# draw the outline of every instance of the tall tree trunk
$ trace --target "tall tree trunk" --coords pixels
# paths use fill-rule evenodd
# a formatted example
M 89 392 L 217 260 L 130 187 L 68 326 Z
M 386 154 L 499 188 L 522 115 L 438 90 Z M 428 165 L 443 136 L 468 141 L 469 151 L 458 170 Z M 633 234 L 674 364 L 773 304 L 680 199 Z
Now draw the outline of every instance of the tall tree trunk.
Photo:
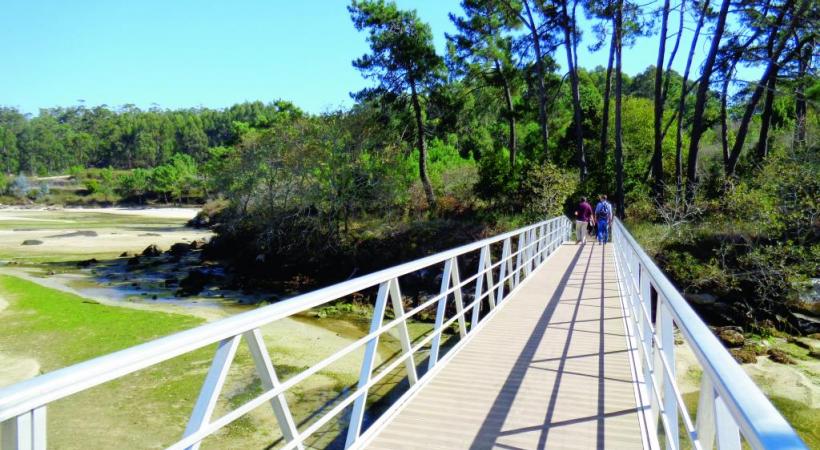
M 419 171 L 420 177 L 425 193 L 426 199 L 430 208 L 435 208 L 435 197 L 427 171 L 427 151 L 424 133 L 424 124 L 422 111 L 418 96 L 415 80 L 410 80 L 411 94 L 411 98 L 416 122 L 419 151 Z
M 675 156 L 676 198 L 681 201 L 683 195 L 683 180 L 682 173 L 683 169 L 682 158 L 682 143 L 683 121 L 685 116 L 686 106 L 686 98 L 688 91 L 687 85 L 697 43 L 699 39 L 699 35 L 705 20 L 706 15 L 708 11 L 710 0 L 703 0 L 703 4 L 693 36 L 688 55 L 683 76 L 682 86 L 678 106 L 678 115 L 676 131 L 676 152 Z
M 583 141 L 582 112 L 580 100 L 579 83 L 577 68 L 575 64 L 575 59 L 573 55 L 574 45 L 575 24 L 570 18 L 567 9 L 566 1 L 561 2 L 562 25 L 564 37 L 564 44 L 571 83 L 573 110 L 574 129 L 575 135 L 576 158 L 579 168 L 580 181 L 584 182 L 587 175 L 587 169 Z
M 767 157 L 769 149 L 768 141 L 769 129 L 770 129 L 777 76 L 775 73 L 774 75 L 769 78 L 766 88 L 766 98 L 765 98 L 763 111 L 761 117 L 761 126 L 757 145 L 756 154 L 758 161 L 761 161 Z
M 803 15 L 810 0 L 803 0 L 798 11 L 794 11 L 787 29 L 779 33 L 785 13 L 793 6 L 793 0 L 788 0 L 782 8 L 770 33 L 767 48 L 772 50 L 766 52 L 774 56 L 769 62 L 749 101 L 739 126 L 726 169 L 726 176 L 734 176 L 738 160 L 743 148 L 749 125 L 758 103 L 769 83 L 770 78 L 777 76 L 777 70 L 792 58 L 799 47 L 795 48 L 779 61 L 777 56 L 783 52 L 789 37 L 797 22 Z M 774 41 L 778 36 L 777 45 L 773 46 Z
M 724 166 L 728 163 L 729 153 L 729 142 L 728 135 L 729 131 L 728 126 L 727 108 L 728 96 L 728 89 L 733 71 L 734 65 L 727 70 L 722 84 L 721 95 L 721 106 L 720 110 L 721 130 L 721 139 L 722 153 Z
M 797 79 L 795 85 L 795 121 L 796 119 L 793 147 L 800 148 L 806 146 L 806 127 L 807 103 L 805 93 L 805 88 L 807 72 L 812 59 L 813 50 L 813 46 L 811 42 L 802 45 L 799 53 Z M 800 46 L 799 38 L 795 35 L 795 45 Z
M 619 205 L 617 209 L 617 216 L 624 220 L 626 206 L 624 197 L 623 180 L 624 182 L 623 165 L 622 124 L 622 44 L 623 22 L 623 0 L 617 0 L 614 31 L 616 38 L 615 65 L 615 150 L 616 186 L 616 198 Z
M 616 44 L 616 35 L 613 31 L 610 47 L 608 62 L 606 72 L 606 79 L 604 89 L 602 120 L 599 163 L 601 169 L 601 173 L 605 173 L 608 143 L 609 108 L 611 89 L 611 81 Z
M 663 183 L 662 134 L 662 126 L 664 105 L 663 92 L 663 67 L 666 48 L 667 30 L 670 5 L 670 0 L 664 0 L 662 18 L 661 29 L 655 73 L 654 98 L 654 143 L 652 171 L 654 180 L 652 185 L 653 189 L 653 195 L 656 201 L 662 201 L 663 197 Z
M 509 131 L 508 136 L 508 145 L 510 153 L 509 157 L 510 165 L 510 169 L 514 171 L 516 157 L 517 147 L 516 122 L 514 106 L 511 89 L 509 83 L 509 81 L 503 71 L 500 61 L 495 60 L 495 66 L 503 85 L 503 89 L 507 110 L 506 112 L 507 116 Z
M 724 30 L 730 4 L 730 0 L 723 0 L 719 14 L 710 49 L 704 64 L 696 95 L 688 157 L 686 195 L 689 201 L 693 200 L 698 182 L 697 171 L 699 142 L 704 130 L 703 123 L 703 118 L 711 76 L 713 72 L 716 58 Z
M 548 140 L 549 136 L 547 123 L 548 119 L 546 101 L 546 88 L 544 83 L 545 73 L 540 38 L 537 25 L 534 21 L 529 3 L 529 0 L 524 0 L 524 5 L 528 20 L 527 24 L 533 41 L 533 45 L 536 61 L 537 82 L 539 103 L 539 121 L 541 138 L 543 150 L 545 157 L 549 157 Z

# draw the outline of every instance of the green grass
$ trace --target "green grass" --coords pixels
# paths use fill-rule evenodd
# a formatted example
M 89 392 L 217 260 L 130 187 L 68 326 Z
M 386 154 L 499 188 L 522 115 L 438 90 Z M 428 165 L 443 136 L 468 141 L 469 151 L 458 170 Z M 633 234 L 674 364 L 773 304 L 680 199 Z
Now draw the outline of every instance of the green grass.
M 48 371 L 132 346 L 200 324 L 203 320 L 188 316 L 107 306 L 67 293 L 43 287 L 34 283 L 11 276 L 0 275 L 0 295 L 9 302 L 9 309 L 3 313 L 3 326 L 0 330 L 0 341 L 4 350 L 19 353 L 30 353 L 31 348 L 36 348 L 42 367 Z M 47 345 L 56 342 L 60 345 Z
M 46 288 L 12 276 L 0 275 L 0 296 L 10 304 L 1 314 L 3 325 L 0 329 L 0 350 L 4 353 L 38 359 L 42 372 L 48 372 L 199 325 L 203 320 L 188 316 L 107 306 L 70 294 Z M 213 351 L 213 345 L 69 397 L 48 406 L 50 444 L 60 448 L 103 448 L 113 439 L 122 441 L 122 448 L 138 448 L 149 444 L 170 443 L 181 432 L 199 389 Z
M 820 408 L 809 408 L 803 403 L 781 397 L 771 396 L 769 399 L 786 420 L 795 430 L 799 436 L 806 444 L 808 448 L 815 449 L 820 448 Z M 699 399 L 699 392 L 694 392 L 683 395 L 684 402 L 691 416 L 693 423 L 696 423 L 698 401 Z M 692 448 L 681 421 L 679 428 L 680 432 L 679 441 L 682 449 L 687 449 Z M 750 448 L 746 442 L 743 442 L 743 448 Z

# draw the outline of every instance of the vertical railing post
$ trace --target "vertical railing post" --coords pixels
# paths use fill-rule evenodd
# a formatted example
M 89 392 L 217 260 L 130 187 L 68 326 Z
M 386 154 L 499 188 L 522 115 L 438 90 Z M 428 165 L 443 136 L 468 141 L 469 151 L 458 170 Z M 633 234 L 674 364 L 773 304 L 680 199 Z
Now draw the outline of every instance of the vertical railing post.
M 651 319 L 651 286 L 649 277 L 646 268 L 640 264 L 640 315 L 643 333 L 643 341 L 642 350 L 644 363 L 644 377 L 647 388 L 647 393 L 650 398 L 650 426 L 657 426 L 657 421 L 660 417 L 657 415 L 659 400 L 654 391 L 654 356 L 653 333 Z
M 524 256 L 525 238 L 524 236 L 525 232 L 521 232 L 518 237 L 518 242 L 516 254 L 516 261 L 514 281 L 515 288 L 519 285 L 521 277 L 521 271 L 523 270 L 522 263 Z
M 241 334 L 223 340 L 219 342 L 212 364 L 206 377 L 184 433 L 184 437 L 190 436 L 204 427 L 209 423 L 236 352 L 241 339 Z M 200 442 L 191 445 L 187 450 L 197 450 L 200 446 Z
M 262 386 L 266 391 L 280 387 L 280 383 L 261 334 L 259 328 L 243 333 L 252 356 L 257 374 L 260 380 Z M 284 392 L 271 399 L 270 403 L 284 439 L 287 442 L 297 440 L 296 449 L 303 449 L 304 447 L 299 438 L 297 429 L 284 393 Z
M 446 311 L 447 297 L 446 293 L 449 289 L 454 262 L 454 257 L 445 261 L 444 271 L 442 277 L 440 291 L 440 298 L 437 303 L 437 311 L 433 330 L 434 336 L 432 340 L 428 362 L 428 370 L 432 369 L 438 361 L 438 357 L 442 333 L 442 328 Z M 471 323 L 471 329 L 475 327 L 477 323 Z
M 674 332 L 674 324 L 671 312 L 663 295 L 659 291 L 657 306 L 658 310 L 657 319 L 657 327 L 661 344 L 660 353 L 668 364 L 671 375 L 667 373 L 663 366 L 656 361 L 656 369 L 663 384 L 663 411 L 670 429 L 670 433 L 666 440 L 666 449 L 671 450 L 679 449 L 678 418 L 677 400 L 674 393 L 675 373 Z
M 702 449 L 706 450 L 710 450 L 714 447 L 715 429 L 715 395 L 713 385 L 708 376 L 704 375 L 702 378 L 695 428 L 696 428 L 698 440 Z
M 368 391 L 365 387 L 370 381 L 377 354 L 379 335 L 376 335 L 369 340 L 366 345 L 356 392 L 363 390 L 359 395 L 354 402 L 346 439 L 345 448 L 348 448 L 353 445 L 360 435 L 364 414 L 366 407 Z M 381 328 L 383 321 L 391 280 L 380 283 L 369 332 L 372 333 Z
M 717 445 L 718 450 L 740 450 L 741 448 L 739 429 L 722 397 L 718 395 L 714 400 L 716 437 Z
M 415 363 L 412 352 L 412 347 L 407 324 L 407 317 L 397 325 L 397 331 L 402 350 L 402 354 L 408 357 L 404 360 L 410 386 L 413 386 L 418 380 Z M 398 278 L 394 278 L 390 282 L 389 290 L 393 311 L 396 318 L 400 317 L 404 315 L 404 309 L 402 300 L 402 296 L 399 285 Z M 459 292 L 458 299 L 460 304 L 460 290 Z
M 507 274 L 507 270 L 510 263 L 511 246 L 509 237 L 503 241 L 502 254 L 499 267 L 499 284 L 497 288 L 496 300 L 499 304 L 504 298 L 504 287 L 507 282 L 505 278 Z
M 464 310 L 463 298 L 462 293 L 460 277 L 457 260 L 453 257 L 451 265 L 451 286 L 455 287 L 454 294 L 454 299 L 455 303 L 460 336 L 462 337 L 466 336 L 467 331 L 466 324 L 466 313 Z
M 0 440 L 0 449 L 5 450 L 43 450 L 47 449 L 46 442 L 46 406 L 42 406 L 18 416 L 9 419 L 0 424 L 0 433 L 2 433 L 2 440 Z

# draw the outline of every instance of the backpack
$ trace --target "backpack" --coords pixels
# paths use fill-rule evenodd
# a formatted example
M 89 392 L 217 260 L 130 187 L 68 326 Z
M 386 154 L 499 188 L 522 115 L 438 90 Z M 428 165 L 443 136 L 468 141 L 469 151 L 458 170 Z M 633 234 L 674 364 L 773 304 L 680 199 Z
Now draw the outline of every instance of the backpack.
M 602 202 L 601 204 L 600 211 L 600 215 L 604 217 L 605 217 L 607 221 L 608 219 L 611 214 L 610 207 L 608 202 Z

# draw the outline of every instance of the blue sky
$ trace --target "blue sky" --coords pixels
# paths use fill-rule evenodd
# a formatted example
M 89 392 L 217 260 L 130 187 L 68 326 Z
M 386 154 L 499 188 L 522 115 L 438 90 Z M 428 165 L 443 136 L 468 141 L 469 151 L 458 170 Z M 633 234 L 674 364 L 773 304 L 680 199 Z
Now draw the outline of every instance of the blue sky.
M 13 106 L 34 114 L 42 107 L 77 105 L 82 99 L 87 106 L 135 104 L 140 107 L 180 108 L 202 106 L 219 108 L 243 101 L 286 99 L 313 113 L 352 104 L 348 94 L 369 84 L 351 65 L 351 60 L 367 52 L 366 34 L 353 29 L 346 7 L 349 2 L 340 0 L 289 1 L 277 0 L 167 0 L 107 1 L 5 0 L 0 22 L 0 105 Z M 421 18 L 431 24 L 440 52 L 445 48 L 444 32 L 454 32 L 446 13 L 461 10 L 457 0 L 398 0 L 399 7 L 417 9 Z M 624 52 L 624 68 L 627 73 L 638 73 L 656 60 L 657 40 L 646 38 Z M 578 59 L 583 67 L 606 65 L 606 49 L 591 55 L 584 42 Z M 676 66 L 682 69 L 691 36 L 684 35 L 684 46 L 679 53 Z M 698 64 L 706 47 L 704 43 L 698 51 Z M 677 29 L 677 20 L 673 20 L 669 28 Z M 562 61 L 563 50 L 555 56 Z

